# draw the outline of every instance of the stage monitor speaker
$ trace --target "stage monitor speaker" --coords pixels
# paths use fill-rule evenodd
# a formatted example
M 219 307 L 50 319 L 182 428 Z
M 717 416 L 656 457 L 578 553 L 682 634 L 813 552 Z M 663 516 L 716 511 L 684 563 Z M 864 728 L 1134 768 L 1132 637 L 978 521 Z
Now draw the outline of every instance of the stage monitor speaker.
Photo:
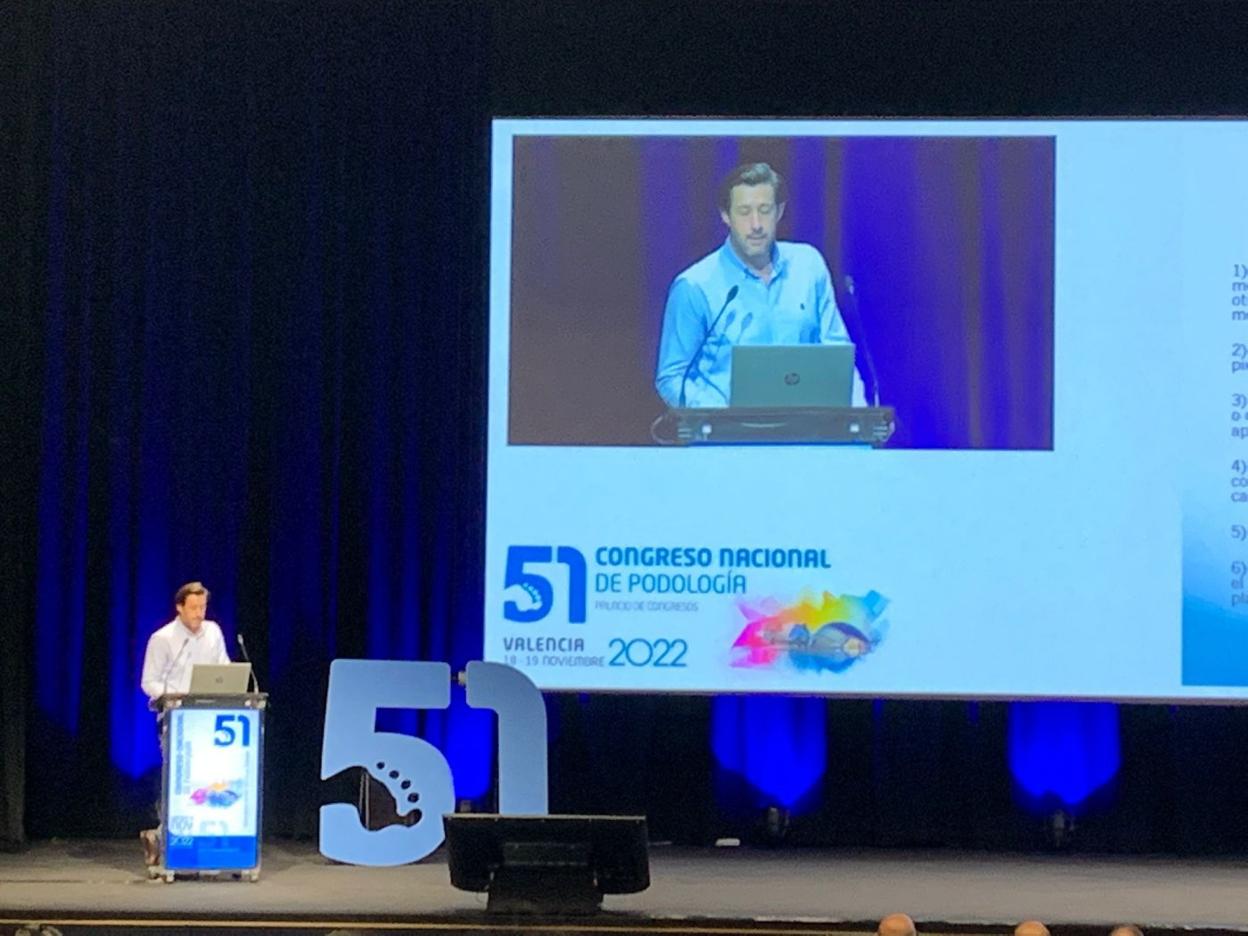
M 500 913 L 589 914 L 600 908 L 604 894 L 638 893 L 649 887 L 648 843 L 645 817 L 609 816 L 457 814 L 444 816 L 451 884 L 458 889 L 488 893 L 487 910 Z

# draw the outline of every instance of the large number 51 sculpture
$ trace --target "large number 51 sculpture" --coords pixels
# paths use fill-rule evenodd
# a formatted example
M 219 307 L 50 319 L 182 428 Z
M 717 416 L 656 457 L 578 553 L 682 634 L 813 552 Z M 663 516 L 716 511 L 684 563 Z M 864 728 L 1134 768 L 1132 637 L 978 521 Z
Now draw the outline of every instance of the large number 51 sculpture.
M 319 849 L 329 859 L 358 865 L 389 866 L 414 862 L 432 853 L 444 839 L 442 816 L 455 810 L 452 770 L 440 750 L 421 738 L 375 730 L 377 709 L 444 709 L 450 705 L 451 669 L 447 663 L 339 659 L 331 663 L 322 751 L 321 780 L 353 767 L 362 767 L 388 788 L 402 816 L 419 809 L 421 816 L 413 825 L 395 825 L 373 831 L 364 827 L 354 804 L 338 803 L 321 806 Z M 548 811 L 546 715 L 541 693 L 524 674 L 506 665 L 473 661 L 467 665 L 465 681 L 468 705 L 497 712 L 499 812 L 540 816 Z

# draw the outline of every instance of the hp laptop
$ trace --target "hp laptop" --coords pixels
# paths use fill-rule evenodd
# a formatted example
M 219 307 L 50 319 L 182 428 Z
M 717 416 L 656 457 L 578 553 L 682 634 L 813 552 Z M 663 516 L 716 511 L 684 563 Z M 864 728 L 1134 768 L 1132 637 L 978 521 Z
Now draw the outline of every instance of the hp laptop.
M 735 407 L 755 408 L 848 407 L 852 405 L 855 348 L 852 343 L 825 345 L 761 346 L 737 346 L 732 349 L 732 367 L 730 387 L 730 406 Z
M 248 690 L 248 685 L 251 674 L 251 665 L 247 663 L 231 663 L 227 664 L 197 664 L 192 667 L 191 680 L 189 690 L 189 694 L 245 694 Z

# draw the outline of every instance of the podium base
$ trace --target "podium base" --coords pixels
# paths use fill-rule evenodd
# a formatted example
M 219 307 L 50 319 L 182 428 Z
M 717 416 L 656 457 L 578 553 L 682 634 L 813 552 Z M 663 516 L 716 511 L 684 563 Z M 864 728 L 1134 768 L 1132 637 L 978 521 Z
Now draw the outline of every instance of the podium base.
M 191 870 L 169 869 L 159 865 L 147 867 L 147 875 L 150 880 L 158 880 L 170 885 L 177 880 L 207 880 L 226 879 L 254 883 L 258 882 L 260 875 L 260 869 L 256 868 L 244 870 Z

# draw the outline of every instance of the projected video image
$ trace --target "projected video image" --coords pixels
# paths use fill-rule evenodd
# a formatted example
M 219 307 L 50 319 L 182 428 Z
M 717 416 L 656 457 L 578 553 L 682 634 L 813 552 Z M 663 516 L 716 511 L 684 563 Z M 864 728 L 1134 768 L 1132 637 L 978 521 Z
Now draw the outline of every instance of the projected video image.
M 508 441 L 514 445 L 657 445 L 676 441 L 667 412 L 715 410 L 885 406 L 895 415 L 889 448 L 1046 450 L 1053 448 L 1054 146 L 1053 137 L 804 137 L 522 136 L 514 140 L 512 179 Z M 778 441 L 804 442 L 800 431 Z
M 868 121 L 496 120 L 492 151 L 488 485 L 483 619 L 486 658 L 522 668 L 542 689 L 1040 698 L 1248 699 L 1248 324 L 1244 219 L 1248 217 L 1248 123 L 1198 121 Z

